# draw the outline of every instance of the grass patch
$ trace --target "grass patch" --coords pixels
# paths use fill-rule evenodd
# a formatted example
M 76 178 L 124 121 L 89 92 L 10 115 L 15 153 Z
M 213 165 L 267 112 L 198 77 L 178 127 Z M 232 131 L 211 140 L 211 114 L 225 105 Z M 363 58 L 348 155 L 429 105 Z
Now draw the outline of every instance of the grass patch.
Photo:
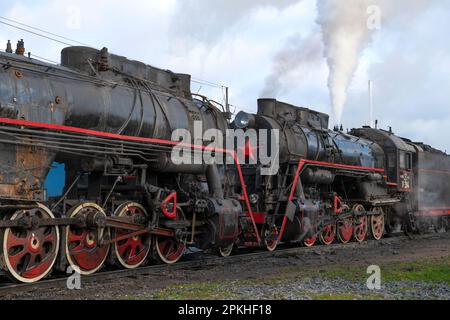
M 338 278 L 363 284 L 369 276 L 366 272 L 367 265 L 354 266 L 325 266 L 320 268 L 302 267 L 289 267 L 280 269 L 279 274 L 265 278 L 230 280 L 226 280 L 218 282 L 202 282 L 172 285 L 160 290 L 143 295 L 125 295 L 118 299 L 144 299 L 167 300 L 225 300 L 250 299 L 254 298 L 250 292 L 241 291 L 239 287 L 256 287 L 260 286 L 269 287 L 278 287 L 295 280 L 324 279 L 334 279 Z M 427 287 L 432 288 L 440 283 L 450 284 L 450 257 L 428 259 L 423 259 L 410 262 L 392 262 L 381 264 L 381 271 L 382 283 L 408 280 L 420 282 L 425 282 Z M 293 293 L 299 298 L 305 297 L 317 300 L 381 300 L 385 298 L 383 294 L 374 292 L 361 293 L 339 292 L 320 293 L 307 291 Z M 285 299 L 292 296 L 292 294 L 286 295 L 281 291 L 275 289 L 273 293 L 269 291 L 264 293 L 263 299 Z M 416 288 L 405 287 L 395 289 L 400 293 L 408 293 L 415 292 Z
M 157 300 L 219 300 L 230 299 L 235 298 L 235 295 L 231 292 L 222 288 L 222 284 L 216 283 L 194 283 L 192 284 L 186 284 L 180 285 L 170 286 L 166 288 L 162 289 L 148 297 L 149 298 Z
M 376 294 L 362 295 L 346 293 L 326 293 L 322 294 L 313 294 L 309 296 L 314 300 L 383 300 L 384 296 L 380 294 Z
M 439 282 L 444 282 L 450 285 L 450 257 L 426 261 L 417 261 L 409 263 L 402 263 L 387 269 L 384 273 L 382 268 L 382 277 L 387 281 L 411 280 L 416 281 Z
M 450 257 L 446 257 L 427 260 L 418 260 L 410 262 L 388 263 L 380 264 L 382 280 L 385 281 L 399 281 L 406 280 L 426 282 L 442 282 L 450 284 Z M 340 277 L 347 280 L 360 281 L 367 279 L 366 268 L 362 266 L 339 266 L 323 272 L 321 275 L 327 277 Z

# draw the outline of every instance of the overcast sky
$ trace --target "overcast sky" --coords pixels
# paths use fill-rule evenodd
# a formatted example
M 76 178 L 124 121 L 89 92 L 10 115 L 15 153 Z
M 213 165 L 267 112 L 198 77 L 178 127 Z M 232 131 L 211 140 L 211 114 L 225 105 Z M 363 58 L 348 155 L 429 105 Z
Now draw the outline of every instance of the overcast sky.
M 328 113 L 332 112 L 327 84 L 329 70 L 324 57 L 321 30 L 317 22 L 316 0 L 127 0 L 93 0 L 66 1 L 54 0 L 12 1 L 0 0 L 1 16 L 52 32 L 99 48 L 106 46 L 112 52 L 159 67 L 183 73 L 190 73 L 196 78 L 230 86 L 231 104 L 247 111 L 256 111 L 256 99 L 267 94 L 284 101 Z M 344 128 L 350 128 L 368 124 L 369 120 L 367 83 L 370 78 L 374 83 L 375 117 L 384 129 L 391 125 L 396 133 L 416 141 L 422 141 L 450 152 L 450 41 L 448 35 L 450 28 L 450 1 L 428 0 L 426 6 L 416 9 L 413 5 L 397 7 L 398 19 L 382 22 L 381 29 L 375 32 L 361 55 L 358 67 L 350 85 L 343 115 Z M 60 52 L 64 45 L 0 24 L 0 49 L 6 46 L 6 40 L 11 39 L 14 45 L 18 39 L 24 38 L 27 52 L 59 62 Z M 222 101 L 223 95 L 219 89 L 195 85 L 192 89 Z

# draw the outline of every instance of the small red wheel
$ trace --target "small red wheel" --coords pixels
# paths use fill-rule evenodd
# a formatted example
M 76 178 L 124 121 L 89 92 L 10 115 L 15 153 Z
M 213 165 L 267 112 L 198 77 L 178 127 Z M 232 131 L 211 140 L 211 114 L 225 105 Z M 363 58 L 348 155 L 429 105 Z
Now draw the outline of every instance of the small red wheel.
M 349 219 L 345 219 L 337 222 L 337 236 L 338 240 L 342 243 L 348 243 L 351 239 L 353 235 L 353 221 Z
M 353 220 L 355 221 L 353 234 L 354 238 L 357 242 L 362 242 L 366 239 L 368 226 L 367 221 L 367 216 L 363 216 L 359 214 L 366 212 L 365 211 L 365 208 L 361 205 L 355 205 L 353 209 L 354 214 L 355 212 L 356 218 Z
M 262 238 L 263 239 L 266 246 L 267 250 L 271 252 L 275 250 L 278 244 L 278 230 L 276 226 L 274 224 L 271 228 L 267 225 L 264 225 L 264 226 L 261 232 Z
M 4 262 L 8 276 L 16 281 L 27 283 L 35 282 L 43 278 L 50 273 L 56 260 L 59 249 L 59 245 L 60 237 L 58 227 L 54 226 L 43 226 L 36 229 L 14 228 L 8 228 L 3 231 L 2 238 L 2 259 Z M 53 219 L 54 217 L 51 211 L 43 205 L 39 204 L 37 208 L 18 211 L 9 218 L 11 220 L 17 220 L 24 218 Z
M 319 236 L 319 239 L 321 243 L 325 245 L 329 245 L 332 244 L 335 238 L 336 234 L 336 226 L 333 222 L 333 224 L 329 224 L 324 227 L 321 232 Z
M 173 264 L 179 261 L 184 254 L 186 249 L 186 237 L 183 237 L 180 239 L 173 237 L 162 236 L 158 235 L 159 236 L 155 236 L 155 240 L 154 244 L 155 250 L 157 254 L 157 258 L 161 261 L 167 264 Z M 177 208 L 177 214 L 175 220 L 178 221 L 182 221 L 186 220 L 183 211 L 179 208 Z
M 151 245 L 151 237 L 150 233 L 145 233 L 119 241 L 113 246 L 119 263 L 125 268 L 130 269 L 136 268 L 144 262 L 148 255 Z M 148 215 L 145 209 L 140 204 L 132 202 L 127 202 L 118 207 L 115 212 L 114 215 L 118 217 L 130 217 L 135 221 L 140 219 L 144 222 L 148 220 Z M 134 232 L 121 229 L 117 229 L 115 233 L 118 238 Z
M 80 227 L 73 225 L 66 227 L 66 258 L 74 270 L 84 275 L 89 275 L 94 273 L 101 268 L 105 261 L 109 252 L 110 245 L 101 245 L 101 240 L 109 238 L 109 230 L 104 228 L 88 227 Z M 72 218 L 80 218 L 80 220 L 85 220 L 87 216 L 101 216 L 106 217 L 105 213 L 101 207 L 94 203 L 83 203 L 74 207 L 69 211 L 68 216 Z
M 303 241 L 304 246 L 309 247 L 311 247 L 315 245 L 317 238 L 317 236 L 313 236 L 304 240 Z
M 383 209 L 380 207 L 376 207 L 372 209 L 372 211 L 373 215 L 371 215 L 369 220 L 370 230 L 372 236 L 375 240 L 379 240 L 383 237 L 385 228 L 385 219 Z

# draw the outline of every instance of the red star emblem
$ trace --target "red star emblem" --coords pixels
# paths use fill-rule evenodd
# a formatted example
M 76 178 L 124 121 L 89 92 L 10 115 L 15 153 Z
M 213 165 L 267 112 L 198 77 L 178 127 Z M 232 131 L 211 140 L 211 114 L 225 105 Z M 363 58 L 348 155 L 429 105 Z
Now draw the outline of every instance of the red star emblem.
M 255 151 L 259 148 L 255 147 L 252 147 L 250 141 L 250 139 L 247 139 L 244 147 L 239 147 L 238 149 L 242 151 L 244 156 L 247 158 L 248 157 L 254 161 L 256 161 Z

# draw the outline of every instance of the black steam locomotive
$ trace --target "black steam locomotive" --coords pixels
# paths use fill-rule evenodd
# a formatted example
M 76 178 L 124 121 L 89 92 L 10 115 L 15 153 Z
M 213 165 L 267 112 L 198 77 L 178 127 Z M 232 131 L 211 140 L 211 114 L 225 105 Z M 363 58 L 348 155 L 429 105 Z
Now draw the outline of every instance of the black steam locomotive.
M 258 175 L 258 165 L 246 172 L 247 192 L 256 194 L 253 208 L 254 212 L 264 212 L 259 219 L 261 223 L 271 221 L 273 235 L 277 234 L 279 241 L 302 241 L 305 246 L 312 246 L 318 240 L 327 246 L 336 240 L 345 243 L 353 239 L 360 242 L 369 236 L 377 240 L 388 234 L 403 232 L 424 232 L 430 229 L 437 231 L 447 230 L 449 226 L 450 203 L 449 194 L 450 156 L 421 143 L 416 143 L 396 136 L 394 132 L 365 127 L 346 133 L 336 128 L 332 131 L 328 129 L 328 115 L 269 99 L 259 99 L 257 115 L 252 115 L 242 112 L 236 116 L 235 125 L 240 128 L 261 128 L 280 131 L 280 169 L 277 175 L 262 177 Z
M 190 76 L 156 68 L 99 50 L 83 47 L 70 47 L 62 50 L 61 65 L 51 65 L 24 56 L 23 42 L 19 42 L 16 52 L 0 53 L 0 209 L 1 269 L 15 281 L 28 282 L 38 281 L 53 271 L 65 271 L 68 266 L 82 274 L 92 274 L 106 264 L 116 264 L 125 268 L 136 268 L 152 258 L 167 263 L 176 263 L 188 247 L 213 250 L 225 257 L 238 247 L 264 247 L 273 251 L 279 242 L 296 242 L 311 246 L 319 239 L 322 243 L 362 241 L 369 235 L 377 239 L 388 233 L 447 229 L 450 210 L 448 176 L 450 172 L 450 161 L 447 155 L 428 146 L 397 137 L 391 132 L 369 128 L 355 129 L 350 134 L 328 130 L 328 115 L 270 100 L 260 100 L 257 115 L 239 113 L 231 124 L 228 108 L 190 92 Z M 279 159 L 279 169 L 275 175 L 260 175 L 265 164 L 240 162 L 237 150 L 252 148 L 248 144 L 231 149 L 207 147 L 211 141 L 196 141 L 196 122 L 202 122 L 201 135 L 213 128 L 222 135 L 217 140 L 226 140 L 228 129 L 265 129 L 269 132 L 279 132 L 279 145 L 269 145 L 270 153 Z M 184 147 L 193 150 L 187 156 L 193 162 L 176 164 L 170 156 L 179 143 L 171 138 L 177 128 L 192 134 Z M 64 164 L 63 191 L 56 195 L 47 193 L 46 180 L 55 163 Z M 196 162 L 194 158 L 206 152 L 225 155 L 232 163 Z M 244 158 L 252 155 L 244 151 Z

